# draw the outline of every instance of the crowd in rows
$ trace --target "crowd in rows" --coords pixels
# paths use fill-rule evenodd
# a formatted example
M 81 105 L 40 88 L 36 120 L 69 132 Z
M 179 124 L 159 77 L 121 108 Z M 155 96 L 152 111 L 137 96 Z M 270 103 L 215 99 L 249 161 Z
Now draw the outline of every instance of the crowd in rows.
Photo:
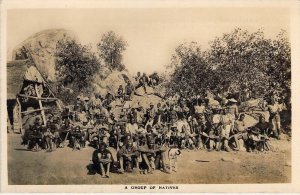
M 119 99 L 130 101 L 133 91 L 127 94 L 118 90 L 116 97 L 109 93 L 103 97 L 96 93 L 93 98 L 79 96 L 73 106 L 67 106 L 59 116 L 48 115 L 46 126 L 42 124 L 41 119 L 37 117 L 34 124 L 25 133 L 23 137 L 23 143 L 27 145 L 30 150 L 37 151 L 44 149 L 50 151 L 67 146 L 75 150 L 80 150 L 86 147 L 94 147 L 95 151 L 92 158 L 95 168 L 100 170 L 102 177 L 108 178 L 113 163 L 117 163 L 118 173 L 130 172 L 135 168 L 146 174 L 158 170 L 169 173 L 171 167 L 167 167 L 166 159 L 175 158 L 178 153 L 169 153 L 174 148 L 178 149 L 195 150 L 204 149 L 210 151 L 238 151 L 244 146 L 248 152 L 259 150 L 270 150 L 271 146 L 268 141 L 271 136 L 279 140 L 281 131 L 280 114 L 282 108 L 276 97 L 270 97 L 266 106 L 269 116 L 267 121 L 264 114 L 258 114 L 258 123 L 248 127 L 245 121 L 245 113 L 239 113 L 238 101 L 233 98 L 229 98 L 223 103 L 218 106 L 211 106 L 207 97 L 196 96 L 190 99 L 179 98 L 175 101 L 162 100 L 156 104 L 151 103 L 148 108 L 136 107 L 122 107 L 118 109 L 111 106 L 114 100 Z M 117 159 L 113 159 L 112 148 L 116 151 Z M 139 87 L 146 85 L 141 81 Z

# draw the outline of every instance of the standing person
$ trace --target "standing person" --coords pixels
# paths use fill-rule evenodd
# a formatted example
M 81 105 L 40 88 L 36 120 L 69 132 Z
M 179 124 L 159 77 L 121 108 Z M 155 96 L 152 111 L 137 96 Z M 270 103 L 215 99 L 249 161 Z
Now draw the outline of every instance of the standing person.
M 117 91 L 117 98 L 119 98 L 122 102 L 124 98 L 124 90 L 122 85 L 120 85 Z
M 237 100 L 233 99 L 235 98 L 230 98 L 232 99 L 229 99 L 227 105 L 228 109 L 228 113 L 229 113 L 233 116 L 234 116 L 235 119 L 238 119 L 239 112 L 238 111 Z
M 139 81 L 139 85 L 136 87 L 138 88 L 142 86 L 144 89 L 146 95 L 147 91 L 146 86 L 148 84 L 149 80 L 145 73 L 142 73 L 144 74 L 140 77 Z
M 274 135 L 277 139 L 280 139 L 281 129 L 280 115 L 281 109 L 277 102 L 275 102 L 274 98 L 271 98 L 270 103 L 268 106 L 269 116 L 269 121 L 272 123 Z
M 156 114 L 156 109 L 155 111 L 154 104 L 152 103 L 150 103 L 150 107 L 147 109 L 146 114 L 146 121 L 145 125 L 146 127 L 149 123 L 152 127 L 153 126 L 155 114 Z
M 155 115 L 155 123 L 161 124 L 161 119 L 164 111 L 162 106 L 161 105 L 160 101 L 157 105 L 157 107 Z
M 141 73 L 139 72 L 137 72 L 137 76 L 135 78 L 136 82 L 140 82 L 139 81 L 141 77 Z
M 222 124 L 221 137 L 223 144 L 224 150 L 228 152 L 230 151 L 228 144 L 228 141 L 232 127 L 232 120 L 231 113 L 230 115 L 228 109 L 223 109 L 221 112 L 221 122 Z
M 124 96 L 125 101 L 130 101 L 132 97 L 132 94 L 134 90 L 133 87 L 130 82 L 127 82 L 127 85 L 125 87 L 125 98 Z
M 195 115 L 198 116 L 202 114 L 204 114 L 205 110 L 205 106 L 203 105 L 203 101 L 200 99 L 199 98 L 196 102 L 196 103 L 195 107 L 194 105 Z
M 220 140 L 221 142 L 221 136 L 222 124 L 221 120 L 222 114 L 221 116 L 222 109 L 217 108 L 213 110 L 212 124 L 211 128 L 209 132 L 209 151 L 213 150 L 214 146 L 218 152 L 219 151 L 221 147 Z
M 170 107 L 168 114 L 169 122 L 170 126 L 168 127 L 171 127 L 175 126 L 176 121 L 177 123 L 178 117 L 176 110 L 175 111 L 173 103 Z

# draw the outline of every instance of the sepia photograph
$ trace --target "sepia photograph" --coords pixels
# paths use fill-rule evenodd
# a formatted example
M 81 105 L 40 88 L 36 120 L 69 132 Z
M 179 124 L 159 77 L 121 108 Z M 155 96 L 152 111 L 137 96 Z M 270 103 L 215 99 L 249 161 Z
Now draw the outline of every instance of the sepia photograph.
M 176 6 L 174 1 L 172 6 L 118 6 L 72 7 L 12 8 L 6 9 L 5 20 L 5 46 L 3 64 L 6 92 L 0 90 L 6 106 L 1 111 L 6 124 L 2 132 L 5 147 L 6 159 L 0 158 L 6 169 L 7 186 L 33 186 L 64 185 L 118 185 L 123 189 L 140 190 L 156 184 L 156 190 L 175 190 L 186 184 L 292 184 L 292 143 L 295 129 L 292 125 L 292 42 L 292 9 L 288 6 L 185 6 Z

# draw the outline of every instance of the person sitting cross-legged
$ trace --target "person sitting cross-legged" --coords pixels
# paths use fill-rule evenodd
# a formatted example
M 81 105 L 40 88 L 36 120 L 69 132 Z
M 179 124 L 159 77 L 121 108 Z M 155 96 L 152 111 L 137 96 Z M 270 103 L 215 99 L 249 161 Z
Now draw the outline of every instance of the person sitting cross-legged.
M 100 171 L 102 178 L 109 178 L 110 168 L 112 161 L 112 156 L 110 152 L 108 151 L 107 147 L 108 146 L 104 143 L 99 146 L 99 149 L 96 149 L 93 153 L 92 160 L 96 169 L 100 170 Z
M 118 152 L 117 155 L 119 160 L 120 166 L 119 172 L 122 174 L 123 172 L 124 174 L 124 164 L 125 166 L 125 170 L 128 172 L 132 172 L 134 165 L 139 171 L 139 161 L 138 163 L 139 152 L 136 147 L 133 146 L 133 141 L 131 140 L 129 140 L 127 144 L 122 147 Z

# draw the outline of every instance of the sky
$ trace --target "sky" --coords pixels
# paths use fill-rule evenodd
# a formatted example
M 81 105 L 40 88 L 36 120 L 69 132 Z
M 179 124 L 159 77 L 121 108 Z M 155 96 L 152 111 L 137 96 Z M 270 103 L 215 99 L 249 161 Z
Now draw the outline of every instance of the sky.
M 203 49 L 207 49 L 209 42 L 225 33 L 231 32 L 234 28 L 239 27 L 252 32 L 262 28 L 267 38 L 275 38 L 282 28 L 289 33 L 290 23 L 290 19 L 289 10 L 277 7 L 259 8 L 230 8 L 194 7 L 192 8 L 120 8 L 74 9 L 17 9 L 9 10 L 7 14 L 7 52 L 9 56 L 13 48 L 30 36 L 40 31 L 53 28 L 61 28 L 73 31 L 78 37 L 81 43 L 86 44 L 90 44 L 95 48 L 103 33 L 112 30 L 123 37 L 127 41 L 128 45 L 127 49 L 124 53 L 123 61 L 127 69 L 132 73 L 139 71 L 149 73 L 155 71 L 161 72 L 165 70 L 165 66 L 169 63 L 176 47 L 180 44 L 186 42 L 195 41 L 201 45 Z

